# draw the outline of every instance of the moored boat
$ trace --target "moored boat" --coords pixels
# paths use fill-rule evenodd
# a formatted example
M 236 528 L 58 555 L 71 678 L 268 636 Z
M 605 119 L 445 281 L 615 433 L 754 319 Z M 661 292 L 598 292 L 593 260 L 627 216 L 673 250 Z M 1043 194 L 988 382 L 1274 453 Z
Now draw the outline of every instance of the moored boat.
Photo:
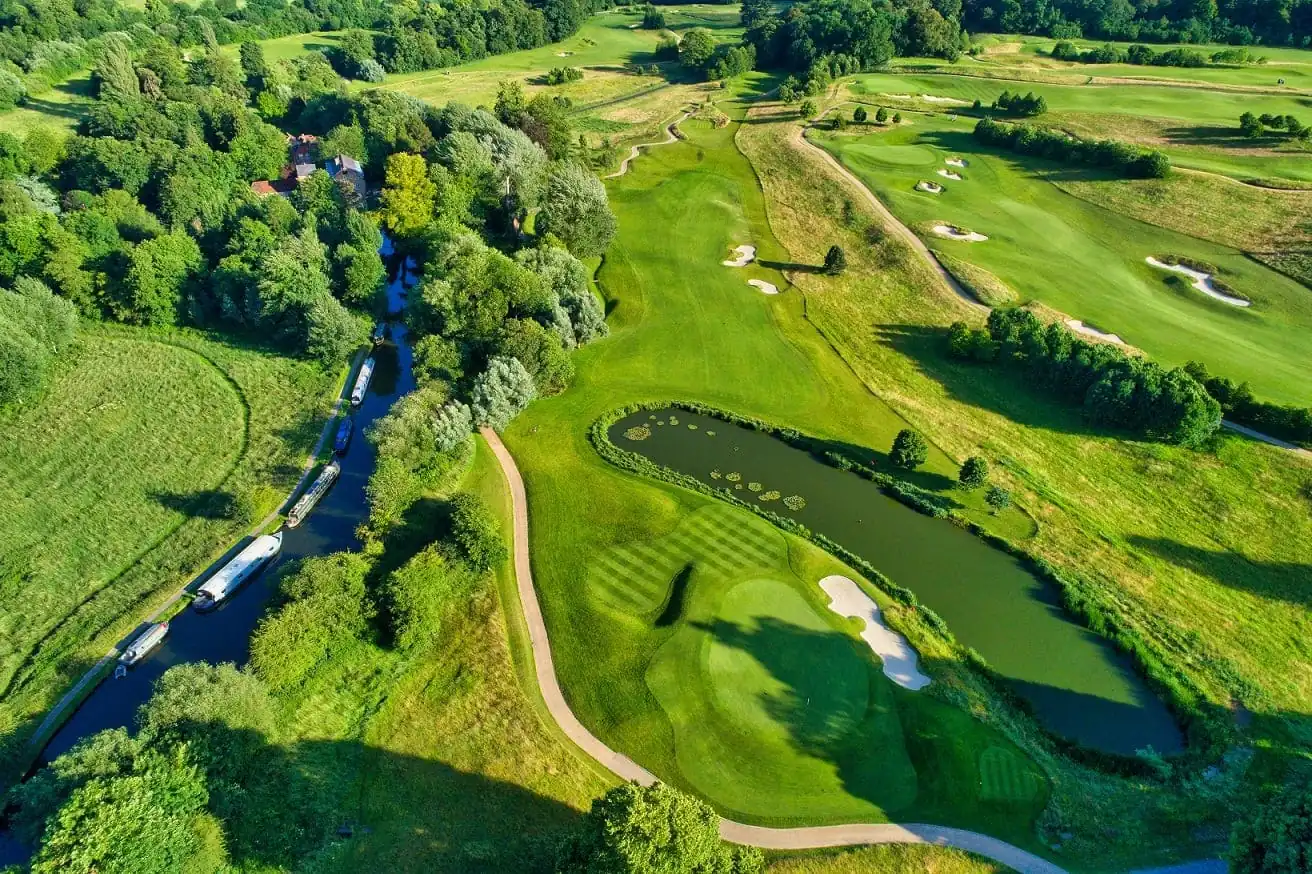
M 375 327 L 372 334 L 372 341 L 374 345 L 380 344 L 386 339 L 387 327 L 385 322 L 379 322 Z
M 353 421 L 349 417 L 343 419 L 336 434 L 334 442 L 334 452 L 338 455 L 344 454 L 349 446 L 350 441 L 353 433 Z
M 333 484 L 340 474 L 340 466 L 335 460 L 326 465 L 309 488 L 295 504 L 289 514 L 287 524 L 289 528 L 294 528 L 299 525 Z
M 351 394 L 351 405 L 356 408 L 362 404 L 375 366 L 375 359 L 371 356 L 364 361 L 361 367 Z
M 241 585 L 252 577 L 279 553 L 282 545 L 282 532 L 272 535 L 262 535 L 254 540 L 201 586 L 193 603 L 193 608 L 198 612 L 209 612 L 234 593 Z
M 131 667 L 140 661 L 164 640 L 169 630 L 169 623 L 165 621 L 149 625 L 145 631 L 134 639 L 121 653 L 118 660 L 121 666 Z

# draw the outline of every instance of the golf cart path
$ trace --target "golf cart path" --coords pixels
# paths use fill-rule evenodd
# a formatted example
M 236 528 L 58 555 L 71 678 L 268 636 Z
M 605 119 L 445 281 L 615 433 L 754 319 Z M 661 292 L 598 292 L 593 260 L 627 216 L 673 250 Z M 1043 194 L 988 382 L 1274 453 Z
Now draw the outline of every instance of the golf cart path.
M 524 483 L 516 463 L 496 432 L 486 426 L 480 432 L 491 448 L 510 487 L 513 523 L 513 557 L 517 591 L 529 634 L 536 680 L 549 713 L 566 736 L 587 754 L 623 780 L 649 785 L 658 780 L 652 773 L 596 738 L 575 716 L 566 701 L 556 675 L 549 640 L 532 578 L 529 546 L 527 504 Z M 1022 874 L 1065 874 L 1064 869 L 1033 854 L 995 838 L 965 830 L 925 824 L 856 824 L 820 827 L 772 828 L 748 825 L 721 818 L 720 835 L 731 842 L 768 849 L 786 850 L 888 843 L 929 844 L 962 849 L 1005 865 Z
M 799 127 L 793 135 L 793 141 L 818 156 L 836 172 L 847 183 L 858 190 L 864 199 L 891 228 L 899 236 L 918 253 L 940 278 L 943 284 L 972 308 L 986 313 L 989 308 L 976 300 L 943 266 L 918 236 L 892 214 L 867 186 L 830 153 L 809 141 L 805 135 L 805 128 Z
M 642 143 L 632 146 L 629 156 L 622 161 L 619 169 L 615 172 L 602 177 L 607 179 L 622 176 L 628 172 L 631 162 L 640 155 L 640 149 L 676 143 L 680 138 L 676 131 L 677 126 L 690 116 L 691 112 L 683 112 L 679 117 L 665 126 L 667 139 L 656 142 Z
M 285 500 L 249 530 L 242 538 L 258 536 L 282 513 L 287 509 L 306 485 L 324 447 L 332 435 L 343 405 L 346 401 L 356 373 L 365 354 L 362 350 L 352 359 L 346 378 L 315 445 L 311 450 L 302 468 L 300 476 Z M 48 733 L 60 725 L 65 712 L 82 700 L 82 695 L 102 679 L 106 667 L 119 656 L 121 646 L 134 637 L 140 628 L 140 623 L 126 638 L 107 651 L 51 709 L 31 737 L 29 744 L 34 748 L 43 746 Z M 144 620 L 142 624 L 154 623 L 185 595 L 196 576 L 192 577 Z

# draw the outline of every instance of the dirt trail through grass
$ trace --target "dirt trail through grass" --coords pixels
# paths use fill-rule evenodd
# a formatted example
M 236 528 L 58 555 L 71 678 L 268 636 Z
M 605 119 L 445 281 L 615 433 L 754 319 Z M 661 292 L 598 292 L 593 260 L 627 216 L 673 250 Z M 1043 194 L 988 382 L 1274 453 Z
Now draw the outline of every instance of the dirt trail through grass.
M 677 132 L 677 126 L 689 117 L 690 113 L 684 111 L 678 118 L 666 126 L 667 138 L 661 141 L 637 144 L 632 147 L 629 156 L 623 160 L 618 170 L 603 178 L 613 178 L 625 175 L 628 171 L 631 163 L 640 155 L 640 151 L 645 148 L 667 145 L 678 142 L 680 138 Z

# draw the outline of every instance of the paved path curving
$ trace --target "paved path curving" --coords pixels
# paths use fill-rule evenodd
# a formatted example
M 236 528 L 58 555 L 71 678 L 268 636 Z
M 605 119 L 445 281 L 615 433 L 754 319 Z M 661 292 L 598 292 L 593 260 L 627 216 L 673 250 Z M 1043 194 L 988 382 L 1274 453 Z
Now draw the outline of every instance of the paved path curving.
M 919 237 L 909 228 L 896 218 L 865 184 L 830 153 L 809 141 L 805 135 L 805 129 L 799 127 L 792 138 L 795 143 L 819 157 L 840 175 L 845 181 L 858 190 L 864 199 L 891 228 L 899 236 L 919 254 L 939 277 L 945 286 L 971 307 L 985 313 L 990 309 L 981 303 L 962 286 L 943 266 Z
M 497 434 L 489 427 L 480 431 L 496 457 L 510 488 L 512 501 L 514 570 L 519 598 L 528 630 L 533 654 L 536 679 L 550 715 L 571 741 L 621 779 L 648 785 L 658 780 L 652 773 L 596 738 L 575 716 L 565 700 L 555 672 L 549 640 L 532 579 L 529 546 L 527 506 L 524 483 L 515 461 Z M 1033 854 L 989 836 L 959 829 L 924 824 L 855 824 L 823 827 L 775 828 L 752 826 L 721 818 L 720 833 L 728 841 L 768 849 L 789 850 L 887 843 L 931 844 L 965 850 L 1000 863 L 1022 874 L 1064 874 L 1064 869 Z
M 662 141 L 638 144 L 633 146 L 628 157 L 623 160 L 618 170 L 604 177 L 608 179 L 625 175 L 630 168 L 630 163 L 640 155 L 640 149 L 671 144 L 680 140 L 676 130 L 678 125 L 690 116 L 690 112 L 684 112 L 676 119 L 665 127 L 667 138 Z

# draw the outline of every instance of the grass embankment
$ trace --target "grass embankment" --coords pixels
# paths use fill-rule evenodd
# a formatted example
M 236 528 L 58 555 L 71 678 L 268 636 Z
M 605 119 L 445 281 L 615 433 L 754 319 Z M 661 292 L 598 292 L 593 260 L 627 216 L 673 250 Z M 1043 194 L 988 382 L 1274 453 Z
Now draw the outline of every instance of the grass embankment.
M 936 847 L 909 845 L 885 845 L 868 847 L 854 850 L 826 851 L 775 861 L 767 869 L 770 874 L 1002 874 L 1010 869 L 957 850 Z
M 1149 223 L 1091 202 L 1108 186 L 1104 202 L 1116 206 L 1116 192 L 1137 191 L 1135 213 L 1148 220 L 1169 214 L 1172 226 L 1189 228 L 1187 190 L 1152 209 L 1156 189 L 1172 191 L 1171 184 L 1109 182 L 1085 170 L 988 149 L 971 134 L 972 120 L 909 112 L 902 125 L 868 132 L 811 132 L 812 140 L 836 155 L 904 222 L 919 229 L 940 221 L 986 235 L 989 240 L 969 244 L 921 231 L 927 246 L 990 272 L 1025 300 L 1033 299 L 1112 333 L 1170 366 L 1201 359 L 1214 371 L 1251 384 L 1259 395 L 1286 403 L 1312 404 L 1304 363 L 1312 354 L 1312 295 L 1296 282 L 1249 259 L 1238 250 Z M 1166 273 L 1145 263 L 1146 256 L 1178 255 L 1217 266 L 1224 282 L 1255 302 L 1243 310 L 1208 297 L 1185 283 L 1169 284 Z M 1249 237 L 1294 233 L 1302 218 L 1272 207 L 1247 219 L 1231 218 L 1227 226 L 1250 226 Z M 1051 182 L 1074 176 L 1081 197 L 1068 195 Z M 918 180 L 941 182 L 944 191 L 937 195 L 915 190 Z M 1195 176 L 1196 184 L 1239 189 L 1235 183 Z M 1247 199 L 1301 197 L 1281 192 L 1258 192 Z M 956 156 L 968 161 L 965 168 L 950 167 L 944 160 Z M 938 171 L 954 171 L 961 180 L 944 179 Z
M 611 311 L 612 336 L 575 353 L 578 378 L 568 393 L 536 402 L 505 435 L 528 483 L 535 574 L 563 686 L 574 711 L 597 735 L 674 784 L 698 790 L 729 815 L 757 822 L 790 824 L 899 818 L 968 824 L 1026 844 L 1042 793 L 1025 758 L 997 731 L 952 705 L 966 694 L 947 664 L 939 691 L 913 694 L 893 687 L 849 624 L 828 611 L 815 581 L 842 566 L 811 546 L 753 522 L 750 516 L 693 493 L 623 473 L 604 462 L 587 442 L 587 427 L 603 413 L 628 403 L 674 397 L 700 400 L 863 447 L 879 458 L 905 422 L 872 396 L 806 321 L 801 302 L 779 271 L 792 266 L 769 232 L 757 179 L 733 144 L 734 130 L 691 119 L 682 126 L 688 140 L 646 152 L 627 175 L 607 182 L 621 229 L 599 273 Z M 941 491 L 955 474 L 956 465 L 936 449 L 916 481 Z M 970 496 L 966 512 L 1019 538 L 1030 530 L 1028 519 L 1012 511 L 994 520 Z M 1029 797 L 990 798 L 1002 786 L 982 777 L 998 760 Z M 758 246 L 758 263 L 738 270 L 720 264 L 742 242 Z M 773 282 L 786 292 L 766 297 L 746 284 L 751 277 Z M 828 736 L 815 723 L 829 716 L 838 720 Z
M 8 436 L 0 451 L 0 562 L 4 575 L 0 591 L 0 690 L 0 736 L 8 753 L 71 682 L 136 623 L 143 614 L 280 503 L 295 482 L 338 388 L 338 379 L 314 366 L 196 333 L 151 333 L 123 328 L 85 328 L 76 350 L 37 402 L 4 414 L 3 429 Z
M 1207 691 L 1210 706 L 1223 715 L 1238 701 L 1255 717 L 1243 733 L 1260 749 L 1252 779 L 1282 778 L 1290 761 L 1282 751 L 1304 749 L 1312 738 L 1312 680 L 1301 641 L 1309 613 L 1304 581 L 1312 564 L 1312 524 L 1306 485 L 1312 475 L 1305 461 L 1280 450 L 1222 434 L 1206 452 L 1130 440 L 1092 430 L 1076 412 L 1062 408 L 1015 377 L 950 361 L 943 351 L 944 328 L 952 321 L 980 319 L 929 279 L 926 266 L 891 241 L 872 248 L 863 237 L 868 215 L 850 223 L 844 216 L 859 199 L 819 158 L 798 149 L 795 120 L 767 121 L 772 107 L 761 107 L 758 123 L 742 127 L 736 142 L 761 171 L 773 230 L 796 261 L 815 262 L 834 241 L 848 250 L 849 270 L 838 280 L 800 273 L 793 280 L 806 299 L 808 316 L 883 400 L 959 457 L 979 452 L 998 463 L 1000 476 L 1042 523 L 1031 548 L 1067 573 L 1083 577 L 1102 602 Z M 1206 799 L 1225 783 L 1204 782 L 1196 772 L 1178 775 L 1180 792 L 1091 776 L 1056 759 L 1042 758 L 1055 788 L 1044 822 L 1046 835 L 1071 832 L 1060 857 L 1099 869 L 1220 849 L 1231 815 Z
M 1087 136 L 1125 140 L 1162 149 L 1178 165 L 1248 179 L 1290 180 L 1301 185 L 1312 182 L 1312 164 L 1306 144 L 1286 143 L 1274 137 L 1252 141 L 1240 136 L 1237 119 L 1244 112 L 1307 116 L 1308 93 L 1250 92 L 1209 87 L 1185 88 L 1162 84 L 1136 84 L 1113 80 L 1091 86 L 1082 80 L 1066 84 L 1013 82 L 964 73 L 900 72 L 863 74 L 853 79 L 847 88 L 855 99 L 901 108 L 952 112 L 954 104 L 926 102 L 922 94 L 957 100 L 956 109 L 966 109 L 977 99 L 986 107 L 1004 90 L 1032 92 L 1045 98 L 1050 111 L 1032 122 Z
M 330 787 L 345 818 L 361 826 L 354 840 L 332 847 L 330 871 L 452 872 L 541 869 L 559 835 L 613 780 L 563 738 L 535 704 L 536 686 L 516 679 L 516 664 L 530 664 L 526 641 L 518 630 L 519 614 L 512 571 L 509 561 L 444 606 L 431 642 L 409 652 L 357 640 L 322 663 L 303 684 L 278 696 L 287 732 L 280 740 L 318 785 Z M 500 518 L 508 545 L 511 526 L 508 489 L 492 454 L 480 438 L 472 466 L 454 486 L 480 494 Z M 425 527 L 415 544 L 391 540 L 377 560 L 395 568 L 433 539 L 435 531 Z M 424 513 L 422 501 L 413 512 Z

